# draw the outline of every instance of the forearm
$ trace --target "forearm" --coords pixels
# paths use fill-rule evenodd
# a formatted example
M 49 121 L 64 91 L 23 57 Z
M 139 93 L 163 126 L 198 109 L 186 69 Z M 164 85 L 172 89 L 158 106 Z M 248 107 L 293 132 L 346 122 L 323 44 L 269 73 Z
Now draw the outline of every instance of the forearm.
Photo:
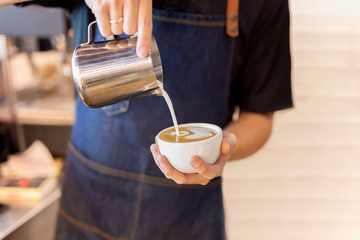
M 235 134 L 237 139 L 237 143 L 235 147 L 232 151 L 230 160 L 236 160 L 244 158 L 254 153 L 258 150 L 265 144 L 269 137 L 271 133 L 272 127 L 273 113 L 263 114 L 241 111 L 237 120 L 231 122 L 226 126 L 224 130 Z
M 22 2 L 30 1 L 32 0 L 1 0 L 0 3 L 0 7 L 2 7 L 6 6 L 11 5 Z

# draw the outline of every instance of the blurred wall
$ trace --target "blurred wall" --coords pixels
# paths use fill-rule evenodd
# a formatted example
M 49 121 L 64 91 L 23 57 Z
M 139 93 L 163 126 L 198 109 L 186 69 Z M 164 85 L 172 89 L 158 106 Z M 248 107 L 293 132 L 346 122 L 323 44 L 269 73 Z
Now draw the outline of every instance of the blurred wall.
M 292 24 L 293 85 L 295 106 L 293 110 L 277 113 L 272 136 L 267 145 L 255 155 L 241 161 L 228 163 L 224 175 L 224 191 L 227 215 L 228 240 L 360 240 L 360 234 L 360 23 L 360 0 L 291 0 Z
M 0 34 L 4 34 L 11 37 L 28 36 L 47 36 L 65 33 L 66 29 L 66 21 L 65 14 L 63 10 L 59 8 L 46 8 L 38 6 L 16 7 L 12 5 L 10 6 L 0 8 Z

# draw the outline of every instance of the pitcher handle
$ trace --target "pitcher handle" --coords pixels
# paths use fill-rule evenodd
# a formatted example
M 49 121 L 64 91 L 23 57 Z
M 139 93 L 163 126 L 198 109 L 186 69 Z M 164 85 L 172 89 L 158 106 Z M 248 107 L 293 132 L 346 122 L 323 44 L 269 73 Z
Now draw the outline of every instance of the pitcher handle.
M 93 26 L 96 22 L 97 23 L 96 19 L 95 21 L 91 22 L 88 26 L 88 40 L 87 44 L 93 43 L 94 39 L 93 38 L 94 33 L 93 35 L 93 32 L 94 31 L 93 28 L 94 30 Z M 133 38 L 137 38 L 138 36 L 138 32 L 135 32 L 134 34 L 129 37 Z
M 92 22 L 88 25 L 88 40 L 87 44 L 93 43 L 94 39 L 93 38 L 93 28 L 94 30 L 93 25 L 97 22 L 96 20 Z

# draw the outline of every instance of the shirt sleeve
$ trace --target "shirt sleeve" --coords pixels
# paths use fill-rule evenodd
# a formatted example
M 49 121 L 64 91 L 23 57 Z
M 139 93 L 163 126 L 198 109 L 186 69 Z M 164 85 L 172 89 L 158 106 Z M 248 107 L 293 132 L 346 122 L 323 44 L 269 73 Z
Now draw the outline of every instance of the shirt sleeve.
M 232 86 L 232 96 L 236 104 L 243 110 L 261 113 L 266 113 L 293 107 L 291 84 L 291 67 L 289 27 L 290 23 L 289 8 L 287 0 L 275 0 L 271 1 L 265 0 L 258 13 L 258 17 L 252 17 L 254 23 L 252 27 L 245 26 L 245 30 L 249 30 L 243 36 L 247 34 L 245 43 L 239 44 L 237 51 L 241 48 L 242 54 L 241 64 L 238 65 Z
M 29 1 L 16 4 L 14 5 L 21 7 L 33 4 L 38 5 L 40 5 L 46 7 L 58 7 L 63 8 L 69 10 L 71 9 L 71 3 L 70 5 L 71 0 L 31 0 L 33 1 Z

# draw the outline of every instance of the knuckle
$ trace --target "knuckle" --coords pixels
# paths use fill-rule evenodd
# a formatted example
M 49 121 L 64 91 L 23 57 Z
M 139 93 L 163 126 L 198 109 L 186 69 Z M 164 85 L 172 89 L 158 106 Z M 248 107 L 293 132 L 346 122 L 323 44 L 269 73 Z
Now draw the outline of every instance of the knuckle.
M 106 12 L 108 8 L 106 4 L 100 3 L 98 6 L 99 12 L 104 13 Z
M 202 175 L 209 175 L 207 174 L 208 170 L 208 169 L 203 167 L 203 168 L 198 169 L 198 172 Z
M 168 179 L 172 179 L 172 178 L 168 172 L 164 171 L 163 172 L 164 176 Z
M 204 186 L 208 184 L 210 180 L 206 180 L 202 182 L 199 184 Z
M 212 180 L 214 178 L 216 177 L 221 173 L 217 171 L 212 171 L 210 175 Z
M 202 168 L 198 170 L 199 174 L 200 174 L 206 177 L 207 178 L 211 179 L 213 177 L 214 173 L 212 169 L 211 168 L 207 168 L 205 167 L 203 168 Z
M 217 176 L 215 174 L 211 173 L 212 174 L 209 174 L 205 177 L 209 180 L 213 179 Z
M 231 135 L 231 139 L 234 144 L 236 144 L 237 140 L 237 138 L 235 134 L 231 134 L 230 137 Z
M 169 172 L 165 169 L 164 170 L 160 168 L 160 165 L 159 167 L 163 173 L 167 178 L 170 178 L 170 176 Z
M 158 163 L 156 163 L 159 168 L 166 178 L 170 179 L 170 175 L 168 171 L 166 169 L 162 169 Z
M 180 177 L 178 178 L 174 181 L 178 184 L 185 184 L 186 183 L 186 179 L 184 177 Z
M 203 174 L 203 176 L 205 176 L 208 180 L 208 181 L 216 177 L 217 174 L 213 171 L 209 171 Z

